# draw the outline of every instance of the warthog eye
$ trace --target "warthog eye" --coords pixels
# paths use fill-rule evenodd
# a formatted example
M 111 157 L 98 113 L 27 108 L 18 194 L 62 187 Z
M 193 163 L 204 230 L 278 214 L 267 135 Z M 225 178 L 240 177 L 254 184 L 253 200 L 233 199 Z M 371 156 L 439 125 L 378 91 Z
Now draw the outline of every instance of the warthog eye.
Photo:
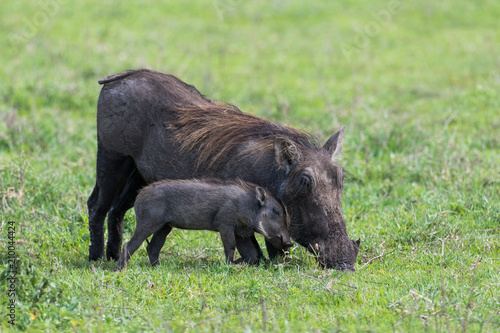
M 306 194 L 310 192 L 312 187 L 312 177 L 308 174 L 303 174 L 300 179 L 300 183 L 301 191 L 302 193 Z

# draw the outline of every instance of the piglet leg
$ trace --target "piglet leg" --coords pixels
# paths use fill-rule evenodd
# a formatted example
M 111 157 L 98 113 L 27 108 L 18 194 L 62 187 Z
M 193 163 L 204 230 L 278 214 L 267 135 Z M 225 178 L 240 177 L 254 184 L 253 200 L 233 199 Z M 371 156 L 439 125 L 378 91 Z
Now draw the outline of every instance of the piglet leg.
M 166 225 L 163 227 L 154 234 L 151 240 L 147 246 L 147 251 L 150 262 L 152 266 L 156 266 L 158 263 L 159 253 L 165 242 L 166 238 L 172 229 L 169 225 Z
M 236 247 L 236 243 L 234 230 L 221 230 L 220 233 L 221 239 L 223 243 L 225 255 L 226 257 L 226 263 L 233 263 L 235 249 Z

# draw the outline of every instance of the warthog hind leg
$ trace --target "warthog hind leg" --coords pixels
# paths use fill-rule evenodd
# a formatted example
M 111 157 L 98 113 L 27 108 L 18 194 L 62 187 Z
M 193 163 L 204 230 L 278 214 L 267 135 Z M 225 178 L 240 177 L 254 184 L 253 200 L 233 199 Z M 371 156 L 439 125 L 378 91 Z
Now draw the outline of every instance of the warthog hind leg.
M 88 209 L 89 221 L 90 239 L 91 243 L 89 249 L 89 260 L 97 260 L 104 257 L 104 220 L 117 195 L 123 187 L 126 181 L 135 167 L 131 158 L 119 156 L 111 156 L 98 146 L 96 173 L 96 184 L 92 193 L 87 201 Z
M 134 206 L 134 203 L 138 193 L 139 189 L 146 185 L 145 182 L 137 170 L 136 168 L 128 179 L 125 185 L 108 214 L 108 239 L 106 249 L 106 256 L 107 260 L 118 260 L 122 244 L 123 226 L 123 222 L 125 214 L 128 210 Z

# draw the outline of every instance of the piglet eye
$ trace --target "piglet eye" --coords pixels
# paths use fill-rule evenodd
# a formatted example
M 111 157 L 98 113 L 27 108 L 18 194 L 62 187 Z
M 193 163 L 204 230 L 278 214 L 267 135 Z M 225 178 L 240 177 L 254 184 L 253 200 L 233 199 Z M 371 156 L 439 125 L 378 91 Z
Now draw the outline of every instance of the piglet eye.
M 274 207 L 272 210 L 273 214 L 279 216 L 280 216 L 280 210 L 278 208 Z

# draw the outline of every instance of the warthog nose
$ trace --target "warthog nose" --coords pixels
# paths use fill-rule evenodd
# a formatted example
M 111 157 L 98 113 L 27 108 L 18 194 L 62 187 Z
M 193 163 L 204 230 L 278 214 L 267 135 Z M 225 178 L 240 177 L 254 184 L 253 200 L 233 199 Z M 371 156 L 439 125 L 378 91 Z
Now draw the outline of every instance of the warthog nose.
M 291 247 L 292 245 L 291 241 L 289 239 L 285 240 L 284 241 L 284 237 L 281 235 L 278 237 L 281 239 L 282 247 L 286 249 Z

